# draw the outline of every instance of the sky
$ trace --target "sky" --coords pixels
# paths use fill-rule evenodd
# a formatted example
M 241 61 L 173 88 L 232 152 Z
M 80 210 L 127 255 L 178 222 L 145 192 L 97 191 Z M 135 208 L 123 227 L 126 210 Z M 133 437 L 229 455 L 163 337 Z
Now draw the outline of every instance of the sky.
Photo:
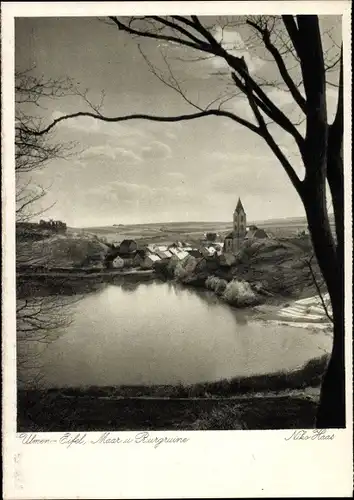
M 64 121 L 55 129 L 52 140 L 64 143 L 74 141 L 74 153 L 66 159 L 54 159 L 42 170 L 31 173 L 32 182 L 48 188 L 48 194 L 42 201 L 43 207 L 56 204 L 45 213 L 46 217 L 63 220 L 75 227 L 179 221 L 231 221 L 236 202 L 241 197 L 249 221 L 304 216 L 304 211 L 299 198 L 278 161 L 263 140 L 251 131 L 225 117 L 207 117 L 187 122 L 161 123 L 137 120 L 112 124 L 86 118 Z M 83 92 L 87 88 L 90 102 L 99 103 L 104 90 L 105 96 L 102 113 L 111 116 L 135 113 L 171 115 L 195 111 L 180 95 L 157 79 L 142 56 L 136 40 L 98 18 L 18 18 L 15 27 L 15 64 L 18 71 L 31 69 L 31 74 L 48 78 L 70 77 Z M 139 38 L 140 49 L 155 66 L 169 72 L 161 53 L 166 55 L 173 73 L 190 99 L 202 106 L 230 90 L 230 80 L 227 68 L 220 58 L 197 62 L 185 61 L 197 56 L 193 50 Z M 223 45 L 238 55 L 243 55 L 253 76 L 274 81 L 278 77 L 274 65 L 266 59 L 261 49 L 251 47 L 249 28 L 234 26 L 223 32 Z M 88 110 L 87 105 L 78 95 L 46 100 L 42 108 L 35 108 L 30 111 L 42 117 L 46 124 L 62 114 Z M 299 175 L 303 175 L 301 161 L 292 140 L 283 132 L 273 127 L 274 135 Z M 271 87 L 267 92 L 288 116 L 299 115 L 287 92 Z M 247 119 L 253 120 L 250 110 L 243 97 L 237 96 L 224 106 Z M 340 40 L 340 22 L 338 17 L 322 19 L 322 29 L 332 28 L 332 38 Z M 330 87 L 327 92 L 329 115 L 333 114 L 336 102 L 336 90 Z M 205 24 L 215 24 L 218 19 L 200 18 Z M 214 34 L 220 37 L 221 29 L 216 28 Z M 227 73 L 221 77 L 214 73 L 221 71 Z

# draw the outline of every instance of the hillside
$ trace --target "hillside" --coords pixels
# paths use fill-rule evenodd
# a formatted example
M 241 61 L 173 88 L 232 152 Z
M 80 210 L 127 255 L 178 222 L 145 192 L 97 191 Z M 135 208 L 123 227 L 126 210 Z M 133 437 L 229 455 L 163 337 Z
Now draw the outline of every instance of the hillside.
M 204 259 L 195 265 L 186 265 L 183 273 L 169 265 L 163 267 L 163 262 L 159 267 L 159 272 L 168 276 L 174 275 L 176 279 L 187 285 L 193 286 L 208 287 L 207 279 L 212 276 L 224 283 L 220 283 L 220 292 L 224 292 L 226 283 L 234 280 L 248 282 L 258 298 L 255 302 L 262 302 L 268 299 L 273 303 L 278 301 L 280 303 L 287 299 L 305 297 L 316 293 L 314 282 L 308 264 L 308 259 L 312 254 L 312 248 L 309 236 L 304 238 L 253 240 L 248 240 L 243 247 L 232 264 L 226 265 L 219 259 Z M 319 269 L 314 258 L 312 258 L 312 269 L 317 278 L 319 283 L 321 282 Z
M 68 235 L 53 235 L 37 241 L 17 241 L 17 266 L 43 266 L 48 268 L 103 267 L 103 263 L 105 256 L 109 250 L 107 246 L 96 239 L 83 234 L 77 235 L 68 233 Z

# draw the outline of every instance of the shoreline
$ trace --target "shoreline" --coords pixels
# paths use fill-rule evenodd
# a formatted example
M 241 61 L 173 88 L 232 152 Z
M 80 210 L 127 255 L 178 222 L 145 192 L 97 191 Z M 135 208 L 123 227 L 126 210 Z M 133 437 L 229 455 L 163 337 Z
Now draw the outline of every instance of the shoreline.
M 75 280 L 79 280 L 81 286 L 83 278 L 89 280 L 98 279 L 97 284 L 108 283 L 115 278 L 135 278 L 139 279 L 146 278 L 174 282 L 183 288 L 198 289 L 211 293 L 223 303 L 236 310 L 252 310 L 254 314 L 254 320 L 312 330 L 323 331 L 329 333 L 331 329 L 331 324 L 324 311 L 317 295 L 312 295 L 305 298 L 291 298 L 280 295 L 267 299 L 263 302 L 245 307 L 237 307 L 224 300 L 216 293 L 205 286 L 197 285 L 169 278 L 163 274 L 153 269 L 144 270 L 135 268 L 124 270 L 105 269 L 101 270 L 93 269 L 74 269 L 54 268 L 46 270 L 32 268 L 30 269 L 17 269 L 16 276 L 21 286 L 21 280 L 31 280 L 43 282 L 54 280 L 51 284 L 55 286 L 55 280 L 72 280 L 75 289 Z
M 53 278 L 58 277 L 63 278 L 100 277 L 129 276 L 152 276 L 156 275 L 156 271 L 152 269 L 145 270 L 137 269 L 133 269 L 124 271 L 120 270 L 107 270 L 85 269 L 74 269 L 54 268 L 46 270 L 41 269 L 36 271 L 32 268 L 31 270 L 16 270 L 16 277 L 37 278 Z

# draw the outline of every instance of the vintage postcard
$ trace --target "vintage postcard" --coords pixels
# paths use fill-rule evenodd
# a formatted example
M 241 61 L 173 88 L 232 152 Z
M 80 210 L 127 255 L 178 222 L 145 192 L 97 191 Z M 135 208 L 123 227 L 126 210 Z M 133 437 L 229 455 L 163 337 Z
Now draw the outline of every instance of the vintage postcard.
M 352 496 L 352 362 L 351 95 L 350 2 L 259 2 L 5 2 L 2 7 L 3 177 L 3 415 L 5 494 L 7 500 L 49 498 L 199 498 Z

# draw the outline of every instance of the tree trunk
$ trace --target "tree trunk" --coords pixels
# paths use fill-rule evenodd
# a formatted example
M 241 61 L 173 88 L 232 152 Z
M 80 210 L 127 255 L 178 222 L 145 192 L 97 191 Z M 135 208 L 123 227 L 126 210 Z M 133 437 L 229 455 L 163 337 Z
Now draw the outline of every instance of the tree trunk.
M 334 325 L 333 336 L 333 347 L 331 357 L 321 387 L 320 401 L 317 415 L 316 424 L 316 428 L 344 428 L 346 423 L 345 408 L 345 351 L 344 347 L 345 343 L 344 326 L 344 307 L 343 294 L 338 290 L 332 302 Z
M 328 292 L 332 303 L 334 327 L 333 332 L 333 346 L 330 360 L 322 383 L 320 401 L 316 424 L 317 428 L 345 428 L 345 376 L 344 341 L 344 292 L 343 257 L 334 241 L 328 217 L 324 193 L 324 184 L 313 182 L 313 178 L 306 187 L 303 194 L 303 200 L 307 216 L 315 254 L 324 279 L 326 283 Z

